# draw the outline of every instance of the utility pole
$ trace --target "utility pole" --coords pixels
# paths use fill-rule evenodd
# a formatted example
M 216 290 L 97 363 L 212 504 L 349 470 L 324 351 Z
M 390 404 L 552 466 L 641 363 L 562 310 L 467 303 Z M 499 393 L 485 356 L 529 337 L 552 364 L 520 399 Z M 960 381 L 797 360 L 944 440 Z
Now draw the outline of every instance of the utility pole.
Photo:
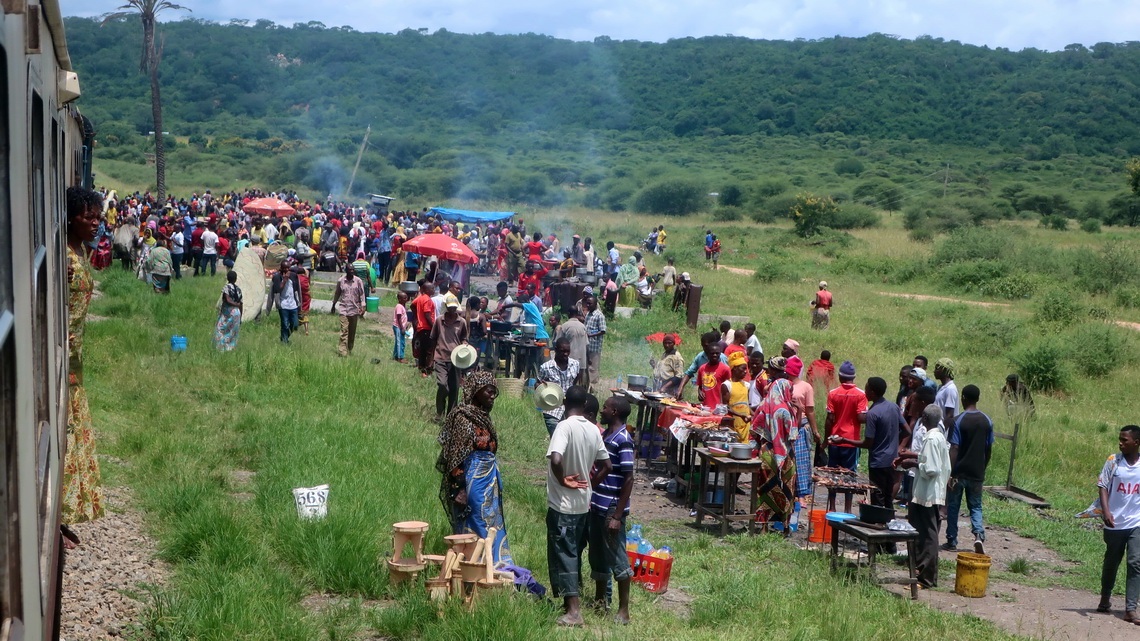
M 361 144 L 352 174 L 345 194 L 346 199 L 350 196 L 357 172 L 362 159 L 362 156 L 367 146 L 371 128 L 369 124 Z
M 944 189 L 943 198 L 945 199 L 947 195 L 948 187 L 948 183 L 950 163 L 947 163 L 944 175 Z

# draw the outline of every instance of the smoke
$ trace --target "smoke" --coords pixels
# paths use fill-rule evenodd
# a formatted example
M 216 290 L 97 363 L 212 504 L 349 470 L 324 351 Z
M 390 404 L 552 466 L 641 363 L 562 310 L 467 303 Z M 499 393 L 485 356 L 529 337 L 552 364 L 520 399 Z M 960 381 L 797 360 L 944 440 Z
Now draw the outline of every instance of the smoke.
M 326 194 L 331 194 L 335 197 L 341 197 L 349 179 L 349 172 L 343 165 L 341 160 L 333 156 L 324 156 L 314 161 L 310 166 L 306 179 L 306 183 L 321 190 Z

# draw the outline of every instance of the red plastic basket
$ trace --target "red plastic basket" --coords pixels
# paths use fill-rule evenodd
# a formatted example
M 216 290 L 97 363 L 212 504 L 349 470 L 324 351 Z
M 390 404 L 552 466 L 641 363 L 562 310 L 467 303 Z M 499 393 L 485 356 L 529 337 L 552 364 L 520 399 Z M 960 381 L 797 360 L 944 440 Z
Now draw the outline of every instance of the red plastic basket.
M 664 559 L 627 551 L 630 563 L 634 574 L 632 581 L 643 585 L 646 590 L 655 593 L 665 593 L 668 588 L 673 558 Z

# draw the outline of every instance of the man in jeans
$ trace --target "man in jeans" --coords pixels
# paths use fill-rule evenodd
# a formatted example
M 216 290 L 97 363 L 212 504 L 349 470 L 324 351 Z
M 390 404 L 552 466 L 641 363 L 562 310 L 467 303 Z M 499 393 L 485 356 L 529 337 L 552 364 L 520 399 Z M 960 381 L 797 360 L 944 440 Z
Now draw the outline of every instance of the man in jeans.
M 600 363 L 604 337 L 607 330 L 607 326 L 603 313 L 599 310 L 596 297 L 589 296 L 584 299 L 587 314 L 585 324 L 587 339 L 587 375 L 585 379 L 585 387 L 590 388 L 599 387 L 599 381 Z
M 547 555 L 553 596 L 564 598 L 564 615 L 556 621 L 562 626 L 580 626 L 583 622 L 580 607 L 580 587 L 581 555 L 587 541 L 587 525 L 591 499 L 591 468 L 596 464 L 595 474 L 603 477 L 611 471 L 610 456 L 597 426 L 584 417 L 588 393 L 582 386 L 573 386 L 567 391 L 564 401 L 566 416 L 557 426 L 552 436 L 547 450 L 548 466 L 547 484 L 548 508 L 546 517 L 547 531 Z
M 958 534 L 958 517 L 964 493 L 969 512 L 976 553 L 984 554 L 985 534 L 982 517 L 982 491 L 986 469 L 990 460 L 994 441 L 994 431 L 991 419 L 976 408 L 981 393 L 977 386 L 969 385 L 962 389 L 961 395 L 964 412 L 956 417 L 949 431 L 950 454 L 952 466 L 947 502 L 946 543 L 941 547 L 948 551 L 956 550 Z
M 621 397 L 614 396 L 606 400 L 600 412 L 600 418 L 606 429 L 602 436 L 609 455 L 611 472 L 603 476 L 597 469 L 591 479 L 593 493 L 588 523 L 589 560 L 596 588 L 595 601 L 606 606 L 607 586 L 611 576 L 618 584 L 619 606 L 614 621 L 622 625 L 630 623 L 628 604 L 630 584 L 633 575 L 626 549 L 626 525 L 634 479 L 634 448 L 626 424 L 631 410 L 629 402 Z
M 301 304 L 301 289 L 298 276 L 290 271 L 288 261 L 283 261 L 279 267 L 279 271 L 272 277 L 270 294 L 267 303 L 267 314 L 271 312 L 275 303 L 279 310 L 281 330 L 280 339 L 282 343 L 289 344 L 291 334 L 297 328 L 299 311 Z
M 218 255 L 217 246 L 219 238 L 215 230 L 215 226 L 211 223 L 201 236 L 202 248 L 202 256 L 200 268 L 200 274 L 205 276 L 207 264 L 209 267 L 211 276 L 215 275 Z
M 1119 436 L 1119 453 L 1109 456 L 1098 478 L 1098 487 L 1104 527 L 1103 535 L 1106 546 L 1102 569 L 1101 599 L 1097 608 L 1097 612 L 1108 612 L 1111 607 L 1110 600 L 1120 562 L 1127 552 L 1125 620 L 1132 623 L 1140 623 L 1137 612 L 1137 603 L 1140 596 L 1140 426 L 1128 425 L 1121 429 Z

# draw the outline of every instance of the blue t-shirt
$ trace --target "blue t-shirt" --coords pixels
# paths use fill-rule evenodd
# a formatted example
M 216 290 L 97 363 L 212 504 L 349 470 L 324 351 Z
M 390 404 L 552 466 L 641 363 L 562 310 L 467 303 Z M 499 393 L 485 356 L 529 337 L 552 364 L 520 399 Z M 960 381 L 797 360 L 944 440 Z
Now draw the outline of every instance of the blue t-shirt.
M 543 340 L 548 340 L 549 338 L 541 312 L 534 302 L 530 301 L 521 305 L 524 316 L 524 323 L 532 324 L 536 325 L 536 339 Z
M 418 268 L 419 256 L 418 254 L 410 252 L 405 253 L 405 267 L 409 269 L 414 268 Z
M 619 499 L 622 486 L 627 478 L 634 474 L 634 449 L 632 439 L 624 425 L 611 435 L 603 435 L 603 440 L 608 451 L 612 468 L 610 472 L 593 492 L 591 499 L 591 509 L 604 514 Z M 630 513 L 628 504 L 623 512 L 624 516 Z
M 869 457 L 869 468 L 890 468 L 894 460 L 898 455 L 898 450 L 900 430 L 903 423 L 903 418 L 898 406 L 884 399 L 879 399 L 866 411 L 866 422 L 864 438 L 869 437 L 873 439 Z

